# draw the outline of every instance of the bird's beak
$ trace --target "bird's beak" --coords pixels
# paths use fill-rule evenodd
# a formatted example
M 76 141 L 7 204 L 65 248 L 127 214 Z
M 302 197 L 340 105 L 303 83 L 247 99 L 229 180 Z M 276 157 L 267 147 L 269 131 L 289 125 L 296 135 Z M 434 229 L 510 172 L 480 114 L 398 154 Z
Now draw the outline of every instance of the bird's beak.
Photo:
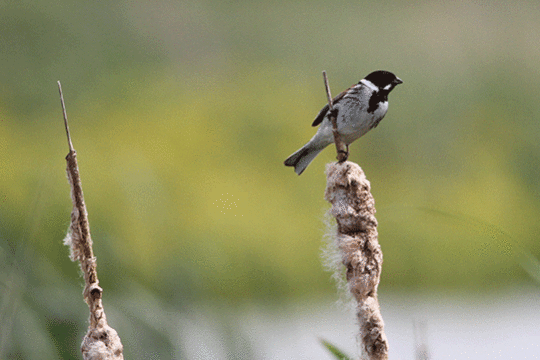
M 396 85 L 404 83 L 403 82 L 400 78 L 396 77 L 395 81 L 394 81 Z

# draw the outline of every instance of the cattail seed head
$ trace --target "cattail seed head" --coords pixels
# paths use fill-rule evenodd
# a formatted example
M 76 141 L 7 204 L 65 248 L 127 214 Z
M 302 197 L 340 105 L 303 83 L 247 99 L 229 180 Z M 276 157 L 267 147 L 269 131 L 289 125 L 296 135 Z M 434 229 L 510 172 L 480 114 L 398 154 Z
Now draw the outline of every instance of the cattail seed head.
M 332 204 L 330 212 L 337 222 L 337 230 L 335 234 L 335 242 L 340 251 L 342 263 L 345 267 L 348 289 L 357 302 L 356 310 L 360 329 L 360 337 L 363 350 L 369 360 L 379 360 L 388 359 L 388 344 L 384 329 L 384 324 L 380 311 L 377 295 L 377 290 L 380 279 L 383 258 L 381 249 L 378 242 L 377 221 L 375 217 L 375 205 L 371 190 L 370 184 L 361 168 L 357 164 L 348 161 L 328 164 L 326 169 L 327 179 L 327 186 L 324 198 Z

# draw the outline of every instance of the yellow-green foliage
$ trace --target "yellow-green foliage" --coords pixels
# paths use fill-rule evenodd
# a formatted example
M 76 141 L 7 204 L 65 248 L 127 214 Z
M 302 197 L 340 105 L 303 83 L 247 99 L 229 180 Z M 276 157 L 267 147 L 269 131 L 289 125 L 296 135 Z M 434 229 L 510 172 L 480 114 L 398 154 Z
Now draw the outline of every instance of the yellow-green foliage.
M 478 224 L 488 223 L 510 235 L 514 245 L 535 250 L 540 208 L 538 198 L 540 111 L 535 77 L 540 68 L 538 8 L 532 4 L 493 4 L 489 9 L 472 4 L 420 3 L 404 7 L 350 2 L 345 6 L 323 2 L 215 4 L 210 3 L 109 5 L 88 15 L 74 3 L 58 9 L 44 1 L 25 8 L 3 4 L 3 50 L 0 110 L 1 193 L 0 214 L 2 243 L 30 248 L 74 279 L 74 270 L 60 241 L 69 222 L 70 202 L 64 167 L 67 151 L 55 81 L 62 80 L 73 141 L 78 157 L 99 267 L 103 283 L 123 276 L 135 278 L 170 296 L 243 298 L 298 295 L 333 290 L 318 258 L 324 226 L 321 219 L 327 207 L 323 199 L 325 162 L 335 159 L 333 149 L 326 150 L 300 178 L 281 162 L 315 133 L 309 125 L 326 100 L 320 71 L 326 68 L 334 95 L 378 67 L 392 70 L 406 83 L 390 95 L 390 110 L 379 127 L 351 146 L 351 160 L 360 163 L 371 183 L 378 211 L 380 241 L 385 257 L 381 287 L 488 286 L 524 279 L 510 251 Z M 458 219 L 434 216 L 431 210 L 463 216 Z

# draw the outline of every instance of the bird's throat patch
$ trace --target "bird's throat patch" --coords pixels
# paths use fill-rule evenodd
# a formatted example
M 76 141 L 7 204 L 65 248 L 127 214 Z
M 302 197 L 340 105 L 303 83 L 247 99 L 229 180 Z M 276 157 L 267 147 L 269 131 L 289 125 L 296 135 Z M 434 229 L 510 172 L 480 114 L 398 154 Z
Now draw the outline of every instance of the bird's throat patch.
M 387 100 L 388 93 L 387 92 L 379 91 L 375 91 L 371 96 L 371 97 L 369 101 L 367 112 L 370 113 L 374 113 L 379 107 L 380 103 L 388 101 Z

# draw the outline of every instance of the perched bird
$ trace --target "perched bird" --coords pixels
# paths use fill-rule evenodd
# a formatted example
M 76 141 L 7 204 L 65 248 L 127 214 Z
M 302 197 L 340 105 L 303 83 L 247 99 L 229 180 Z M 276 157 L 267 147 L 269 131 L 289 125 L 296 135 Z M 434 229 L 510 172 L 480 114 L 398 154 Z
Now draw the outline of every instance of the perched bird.
M 385 115 L 388 109 L 388 95 L 396 85 L 404 82 L 391 72 L 379 70 L 369 74 L 357 84 L 342 92 L 333 99 L 333 106 L 336 113 L 338 131 L 347 148 L 354 141 L 359 138 L 378 125 Z M 300 175 L 317 155 L 326 147 L 334 142 L 333 127 L 330 118 L 329 106 L 325 105 L 319 113 L 311 126 L 321 125 L 311 140 L 300 149 L 287 158 L 284 163 L 287 166 L 294 166 L 296 174 Z

